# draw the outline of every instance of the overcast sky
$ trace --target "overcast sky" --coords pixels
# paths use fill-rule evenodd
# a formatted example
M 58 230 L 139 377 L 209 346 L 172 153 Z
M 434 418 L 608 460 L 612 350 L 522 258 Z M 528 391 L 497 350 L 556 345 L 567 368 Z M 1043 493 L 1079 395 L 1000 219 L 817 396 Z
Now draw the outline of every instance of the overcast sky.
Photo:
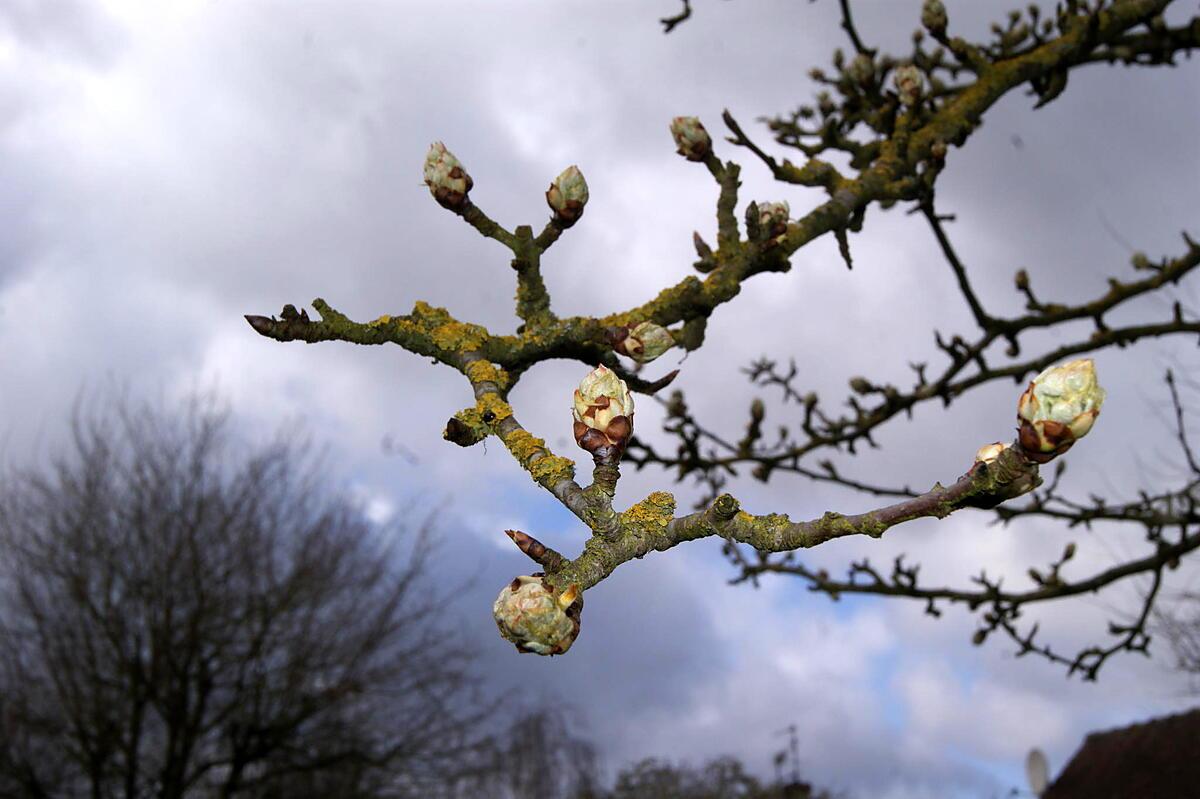
M 505 225 L 542 224 L 546 184 L 567 165 L 579 164 L 592 190 L 586 214 L 543 262 L 557 313 L 601 314 L 642 302 L 691 271 L 693 229 L 713 240 L 715 188 L 705 170 L 676 156 L 666 127 L 673 115 L 697 115 L 716 133 L 726 106 L 765 143 L 758 116 L 788 111 L 814 93 L 806 72 L 844 43 L 832 0 L 697 0 L 695 18 L 665 37 L 656 18 L 677 12 L 676 2 L 121 2 L 9 0 L 0 6 L 0 450 L 10 463 L 44 456 L 60 440 L 73 400 L 117 382 L 148 398 L 216 387 L 249 432 L 299 420 L 330 449 L 338 472 L 381 520 L 414 500 L 439 511 L 444 574 L 475 581 L 452 617 L 469 629 L 494 688 L 568 700 L 579 708 L 610 769 L 644 755 L 700 760 L 730 752 L 764 775 L 789 723 L 799 725 L 803 772 L 815 782 L 870 797 L 992 796 L 1024 783 L 1022 761 L 1032 745 L 1044 748 L 1056 773 L 1088 732 L 1192 706 L 1161 645 L 1152 661 L 1128 655 L 1109 662 L 1098 684 L 1084 684 L 997 641 L 971 647 L 972 617 L 954 608 L 936 622 L 914 604 L 865 599 L 834 603 L 782 578 L 734 588 L 716 542 L 698 542 L 627 565 L 588 594 L 582 637 L 565 658 L 520 657 L 495 634 L 489 608 L 496 591 L 528 565 L 501 531 L 517 527 L 572 555 L 585 532 L 494 443 L 463 450 L 440 440 L 446 418 L 473 401 L 462 377 L 397 348 L 282 344 L 257 337 L 241 318 L 322 297 L 356 320 L 407 312 L 419 298 L 502 333 L 513 329 L 513 276 L 504 252 L 435 204 L 420 179 L 428 143 L 442 139 L 474 176 L 473 200 Z M 1024 266 L 1043 296 L 1074 302 L 1103 293 L 1107 275 L 1128 277 L 1131 251 L 1175 256 L 1200 204 L 1200 93 L 1195 62 L 1174 70 L 1095 67 L 1075 73 L 1061 99 L 1036 113 L 1023 91 L 1002 100 L 964 150 L 952 150 L 938 197 L 959 218 L 950 230 L 993 312 L 1019 312 L 1011 274 Z M 799 251 L 791 274 L 758 276 L 711 320 L 707 346 L 687 359 L 678 382 L 701 417 L 735 436 L 755 391 L 737 373 L 753 357 L 797 358 L 806 387 L 837 403 L 854 374 L 906 384 L 909 360 L 937 360 L 932 330 L 970 333 L 970 316 L 923 223 L 899 210 L 869 213 L 848 273 L 826 239 Z M 1138 529 L 1065 530 L 1046 523 L 989 527 L 987 514 L 963 513 L 895 528 L 882 541 L 840 540 L 804 557 L 837 573 L 864 555 L 882 564 L 905 551 L 931 580 L 963 584 L 983 566 L 1025 586 L 1024 572 L 1077 541 L 1076 578 L 1141 549 Z M 1096 356 L 1109 399 L 1096 430 L 1069 455 L 1068 490 L 1128 499 L 1172 469 L 1163 368 L 1195 368 L 1194 342 L 1162 340 Z M 943 411 L 930 405 L 880 431 L 881 450 L 842 465 L 864 476 L 921 486 L 956 478 L 979 446 L 1011 434 L 1017 388 L 996 383 Z M 529 372 L 512 397 L 523 424 L 571 456 L 569 401 L 585 366 L 556 361 Z M 804 517 L 868 509 L 871 500 L 782 478 L 731 486 L 749 510 Z M 1139 587 L 1130 584 L 1106 596 L 1037 610 L 1046 639 L 1065 648 L 1102 636 L 1110 610 L 1129 606 Z M 860 2 L 862 36 L 894 50 L 908 42 L 920 2 Z M 820 198 L 773 183 L 746 154 L 720 144 L 719 155 L 743 161 L 744 199 L 787 199 L 798 216 Z M 978 35 L 1011 4 L 949 2 L 952 28 Z M 669 476 L 649 470 L 624 476 L 617 499 L 624 506 L 671 484 Z M 662 443 L 656 404 L 638 399 L 638 434 Z M 1126 318 L 1163 319 L 1168 303 L 1143 301 Z M 1200 570 L 1171 573 L 1171 591 L 1194 585 Z M 769 424 L 795 418 L 767 393 Z M 388 435 L 405 449 L 399 457 L 380 446 Z M 675 367 L 667 355 L 648 374 Z M 678 486 L 681 508 L 696 495 Z

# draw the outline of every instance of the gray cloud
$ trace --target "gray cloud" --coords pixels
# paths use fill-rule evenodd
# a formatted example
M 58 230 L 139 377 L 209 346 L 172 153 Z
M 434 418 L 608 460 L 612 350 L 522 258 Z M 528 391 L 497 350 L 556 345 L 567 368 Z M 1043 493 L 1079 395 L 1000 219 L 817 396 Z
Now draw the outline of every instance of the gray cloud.
M 677 113 L 698 113 L 715 133 L 726 105 L 766 143 L 754 117 L 788 110 L 812 93 L 805 71 L 842 43 L 834 3 L 698 3 L 695 18 L 666 38 L 654 20 L 675 4 L 575 2 L 553 4 L 209 4 L 192 8 L 10 5 L 0 21 L 0 297 L 0 436 L 7 459 L 25 458 L 54 444 L 78 389 L 116 376 L 141 392 L 181 393 L 194 384 L 218 385 L 251 432 L 303 417 L 381 514 L 411 495 L 445 499 L 442 554 L 447 579 L 473 579 L 457 612 L 478 641 L 494 688 L 560 696 L 583 710 L 611 766 L 642 754 L 694 759 L 732 750 L 763 771 L 786 723 L 800 724 L 809 772 L 822 782 L 877 796 L 977 795 L 1019 783 L 1020 754 L 1037 743 L 1060 765 L 1087 731 L 1177 707 L 1177 684 L 1159 663 L 1123 658 L 1096 687 L 1067 682 L 1046 664 L 1013 659 L 1003 646 L 969 647 L 971 620 L 960 612 L 934 623 L 916 606 L 865 600 L 834 605 L 777 579 L 758 591 L 723 585 L 731 572 L 707 541 L 628 565 L 588 595 L 584 635 L 567 658 L 519 658 L 495 635 L 487 610 L 496 591 L 524 566 L 501 532 L 515 525 L 568 552 L 584 540 L 577 524 L 518 470 L 499 446 L 458 450 L 439 440 L 445 418 L 472 400 L 460 378 L 394 349 L 276 344 L 254 337 L 240 317 L 321 296 L 357 319 L 407 311 L 420 298 L 498 330 L 512 330 L 512 275 L 503 252 L 434 205 L 420 182 L 420 164 L 429 141 L 443 138 L 476 178 L 473 198 L 506 224 L 544 219 L 544 187 L 566 164 L 579 163 L 593 190 L 586 217 L 546 257 L 547 278 L 560 313 L 599 313 L 641 302 L 690 271 L 692 229 L 712 237 L 714 189 L 705 171 L 674 156 L 665 125 Z M 1001 102 L 966 150 L 951 152 L 939 203 L 959 216 L 951 233 L 997 311 L 1018 310 L 1011 273 L 1024 265 L 1047 295 L 1069 300 L 1103 291 L 1105 276 L 1127 274 L 1125 241 L 1154 255 L 1173 252 L 1196 201 L 1198 117 L 1194 66 L 1171 70 L 1090 69 L 1058 101 L 1034 114 L 1021 95 Z M 970 321 L 930 235 L 900 210 L 870 213 L 849 274 L 828 240 L 804 248 L 789 275 L 761 275 L 712 319 L 709 346 L 687 358 L 679 382 L 702 417 L 736 429 L 754 392 L 734 375 L 751 357 L 796 357 L 807 386 L 836 402 L 852 374 L 906 382 L 906 361 L 934 357 L 932 329 L 969 330 Z M 878 542 L 842 541 L 806 555 L 832 571 L 865 554 L 883 563 L 903 551 L 923 562 L 930 579 L 962 583 L 983 564 L 1014 576 L 1079 539 L 1079 574 L 1141 544 L 1117 528 L 1086 534 L 1032 525 L 988 529 L 982 515 L 909 525 Z M 1189 358 L 1190 344 L 1169 341 L 1098 357 L 1111 396 L 1102 422 L 1070 458 L 1069 486 L 1128 497 L 1145 484 L 1133 457 L 1162 398 L 1162 364 Z M 978 445 L 1009 434 L 1016 387 L 997 384 L 947 410 L 925 408 L 881 433 L 882 446 L 844 468 L 918 486 L 955 477 Z M 523 423 L 569 454 L 567 415 L 579 364 L 549 363 L 524 378 L 513 399 Z M 735 486 L 748 509 L 806 516 L 863 508 L 863 498 L 783 480 Z M 1044 610 L 1046 630 L 1071 645 L 1104 628 L 1107 608 L 1079 603 Z M 892 4 L 862 4 L 859 26 L 872 41 L 902 45 L 917 16 L 900 26 Z M 788 198 L 797 213 L 817 198 L 773 184 L 748 157 L 723 149 L 744 163 L 745 198 Z M 668 480 L 650 471 L 625 475 L 618 499 L 631 503 Z M 951 3 L 952 24 L 984 30 L 988 9 Z M 661 412 L 648 400 L 639 405 L 639 433 L 654 431 Z M 379 442 L 389 434 L 417 460 L 384 455 Z M 770 404 L 768 421 L 791 419 L 791 411 Z M 1174 588 L 1196 578 L 1187 568 L 1172 576 Z

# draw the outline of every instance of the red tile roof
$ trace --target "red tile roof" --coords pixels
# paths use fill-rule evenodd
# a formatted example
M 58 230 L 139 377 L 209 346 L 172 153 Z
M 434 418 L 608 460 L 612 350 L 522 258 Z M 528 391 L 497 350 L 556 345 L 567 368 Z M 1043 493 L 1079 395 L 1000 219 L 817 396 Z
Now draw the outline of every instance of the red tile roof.
M 1082 746 L 1044 794 L 1042 799 L 1164 799 L 1200 797 L 1200 707 L 1187 712 L 1121 728 L 1088 735 Z

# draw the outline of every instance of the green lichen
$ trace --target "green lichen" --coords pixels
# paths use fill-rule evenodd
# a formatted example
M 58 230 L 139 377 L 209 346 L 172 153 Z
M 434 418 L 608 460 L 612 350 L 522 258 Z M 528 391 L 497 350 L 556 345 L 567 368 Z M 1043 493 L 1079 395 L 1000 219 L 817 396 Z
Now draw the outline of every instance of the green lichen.
M 760 516 L 753 517 L 752 525 L 754 532 L 751 543 L 759 549 L 773 550 L 778 548 L 777 542 L 784 540 L 791 527 L 791 521 L 786 514 L 767 514 Z

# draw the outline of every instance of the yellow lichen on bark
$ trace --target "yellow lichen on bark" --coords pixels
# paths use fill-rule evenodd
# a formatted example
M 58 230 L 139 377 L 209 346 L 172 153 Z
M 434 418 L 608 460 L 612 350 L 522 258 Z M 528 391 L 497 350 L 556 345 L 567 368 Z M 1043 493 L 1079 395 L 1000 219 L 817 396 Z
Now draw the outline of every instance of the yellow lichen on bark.
M 574 478 L 574 464 L 570 459 L 553 455 L 546 449 L 544 440 L 536 437 L 524 430 L 516 430 L 503 437 L 503 442 L 518 461 L 531 475 L 535 481 L 544 486 L 553 486 L 560 481 Z M 542 457 L 535 457 L 540 453 Z
M 629 508 L 620 514 L 621 523 L 623 527 L 648 533 L 657 533 L 662 532 L 674 517 L 675 505 L 675 498 L 670 492 L 652 492 L 645 499 Z
M 476 409 L 489 424 L 493 424 L 513 415 L 511 406 L 496 394 L 488 393 L 476 402 Z M 489 411 L 492 416 L 488 418 Z
M 474 384 L 485 382 L 492 382 L 502 389 L 507 387 L 508 375 L 505 370 L 486 360 L 476 360 L 468 364 L 464 371 L 470 381 Z

